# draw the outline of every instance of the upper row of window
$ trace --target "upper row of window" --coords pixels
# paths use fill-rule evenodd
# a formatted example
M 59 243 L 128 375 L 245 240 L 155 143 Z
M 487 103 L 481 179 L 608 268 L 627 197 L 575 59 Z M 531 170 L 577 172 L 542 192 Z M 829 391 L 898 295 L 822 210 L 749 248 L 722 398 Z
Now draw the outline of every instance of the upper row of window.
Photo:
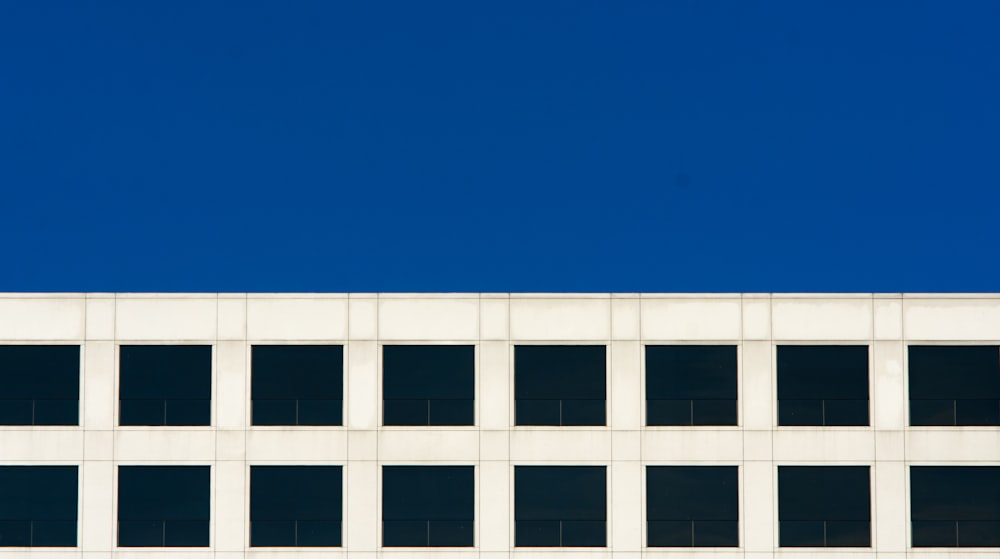
M 777 350 L 778 425 L 794 426 L 869 426 L 869 346 L 857 345 L 778 345 Z M 121 425 L 207 425 L 211 424 L 212 347 L 207 345 L 121 345 L 119 369 L 119 421 Z M 344 370 L 343 345 L 253 345 L 251 351 L 252 425 L 342 425 Z M 649 345 L 645 347 L 646 425 L 737 425 L 737 345 Z M 601 345 L 523 345 L 514 347 L 516 425 L 606 426 L 606 347 Z M 474 425 L 475 347 L 470 345 L 387 345 L 383 347 L 383 424 L 388 425 Z M 909 346 L 910 425 L 1000 425 L 1000 346 Z M 78 425 L 80 346 L 0 345 L 0 425 Z

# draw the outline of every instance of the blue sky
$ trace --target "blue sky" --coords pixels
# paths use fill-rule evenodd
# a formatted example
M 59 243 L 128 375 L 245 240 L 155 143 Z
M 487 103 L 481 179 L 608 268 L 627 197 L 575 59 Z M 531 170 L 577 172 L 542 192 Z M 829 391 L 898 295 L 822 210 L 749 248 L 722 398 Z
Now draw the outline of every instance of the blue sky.
M 997 212 L 1000 202 L 1000 2 L 709 1 L 661 2 L 3 2 L 0 14 L 0 291 L 1000 291 Z

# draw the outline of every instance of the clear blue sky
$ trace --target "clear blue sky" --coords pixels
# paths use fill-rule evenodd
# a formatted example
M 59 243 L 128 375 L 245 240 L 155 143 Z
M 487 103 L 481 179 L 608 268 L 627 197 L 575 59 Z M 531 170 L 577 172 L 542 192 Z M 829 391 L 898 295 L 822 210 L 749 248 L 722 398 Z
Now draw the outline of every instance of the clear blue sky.
M 2 2 L 0 11 L 0 290 L 272 291 L 1000 291 L 1000 3 L 993 1 L 675 1 L 463 2 Z

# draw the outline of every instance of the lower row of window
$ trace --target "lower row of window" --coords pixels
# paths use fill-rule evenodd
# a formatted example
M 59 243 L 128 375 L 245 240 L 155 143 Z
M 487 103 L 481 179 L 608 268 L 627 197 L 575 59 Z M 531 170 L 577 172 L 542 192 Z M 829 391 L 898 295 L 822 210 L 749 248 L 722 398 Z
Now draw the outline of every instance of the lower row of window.
M 474 545 L 475 475 L 473 466 L 384 466 L 382 472 L 382 545 L 388 547 L 465 547 Z M 651 547 L 739 547 L 739 487 L 737 466 L 650 466 L 646 467 L 647 545 Z M 343 476 L 341 466 L 252 466 L 250 481 L 250 545 L 254 547 L 336 547 L 342 545 Z M 869 547 L 871 543 L 871 513 L 870 468 L 866 466 L 778 466 L 779 545 L 783 547 Z M 118 476 L 118 547 L 204 547 L 210 545 L 210 466 L 120 466 Z M 515 545 L 521 547 L 602 547 L 607 545 L 607 474 L 605 466 L 515 466 Z M 1000 547 L 1000 466 L 914 466 L 910 468 L 912 543 L 914 547 Z M 0 466 L 0 547 L 73 547 L 77 545 L 78 475 L 77 466 Z

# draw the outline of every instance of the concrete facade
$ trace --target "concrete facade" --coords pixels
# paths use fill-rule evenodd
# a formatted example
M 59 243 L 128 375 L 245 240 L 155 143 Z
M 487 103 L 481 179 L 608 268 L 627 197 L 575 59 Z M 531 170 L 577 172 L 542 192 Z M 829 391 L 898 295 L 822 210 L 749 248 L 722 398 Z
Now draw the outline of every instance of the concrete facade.
M 908 466 L 912 465 L 979 464 L 1000 465 L 1000 427 L 908 427 L 906 346 L 910 344 L 1000 344 L 1000 295 L 958 294 L 93 294 L 0 294 L 0 344 L 77 344 L 82 345 L 80 427 L 0 427 L 0 465 L 80 465 L 79 547 L 66 549 L 0 548 L 0 556 L 63 559 L 166 557 L 237 559 L 310 557 L 487 559 L 560 557 L 568 559 L 697 557 L 707 559 L 828 557 L 845 559 L 877 554 L 885 558 L 1000 557 L 999 549 L 914 549 L 909 546 Z M 397 464 L 475 465 L 477 487 L 474 549 L 381 548 L 380 544 L 380 466 Z M 214 346 L 212 421 L 211 427 L 125 427 L 117 425 L 117 345 L 129 343 L 194 343 Z M 644 466 L 674 464 L 737 465 L 740 479 L 740 548 L 645 548 Z M 249 548 L 249 467 L 266 464 L 331 464 L 345 467 L 343 548 Z M 211 548 L 116 548 L 117 465 L 188 464 L 212 466 Z M 332 343 L 345 345 L 344 427 L 251 427 L 249 349 L 253 343 Z M 739 346 L 739 427 L 644 427 L 643 345 L 718 343 Z M 476 346 L 476 425 L 468 427 L 381 427 L 381 350 L 382 343 L 472 344 Z M 513 529 L 513 466 L 532 464 L 604 465 L 608 467 L 608 548 L 514 548 Z M 512 347 L 521 343 L 606 344 L 608 358 L 607 427 L 514 427 Z M 872 466 L 872 548 L 778 548 L 777 466 L 812 464 Z M 777 427 L 775 346 L 798 343 L 864 344 L 870 346 L 870 427 Z

